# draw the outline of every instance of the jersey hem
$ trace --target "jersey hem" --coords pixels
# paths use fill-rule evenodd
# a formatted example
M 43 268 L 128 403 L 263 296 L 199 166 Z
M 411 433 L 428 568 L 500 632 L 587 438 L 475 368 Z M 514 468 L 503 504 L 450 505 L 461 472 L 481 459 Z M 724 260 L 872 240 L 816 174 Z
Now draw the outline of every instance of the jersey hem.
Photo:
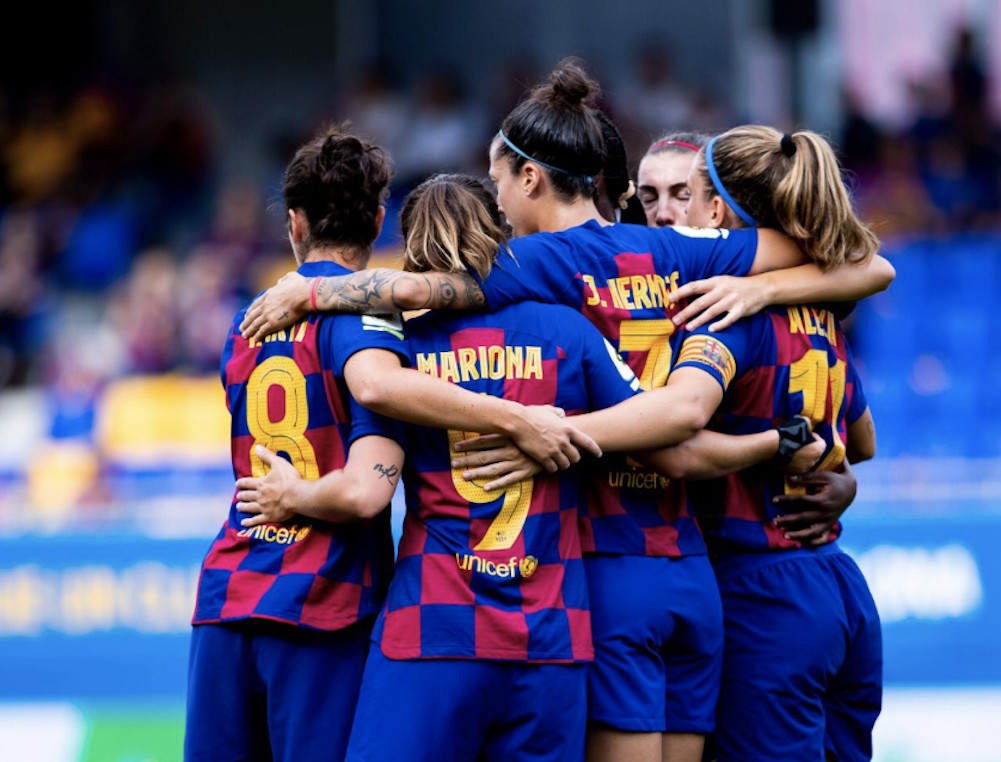
M 542 663 L 567 664 L 588 663 L 594 661 L 593 649 L 589 649 L 581 656 L 568 656 L 561 654 L 556 654 L 532 657 L 526 657 L 522 653 L 497 650 L 484 651 L 476 654 L 457 654 L 453 652 L 439 652 L 410 647 L 401 648 L 391 647 L 389 651 L 382 642 L 374 641 L 383 655 L 387 658 L 398 661 L 446 659 L 480 661 L 500 661 L 526 663 Z
M 709 734 L 715 729 L 715 722 L 687 722 L 681 721 L 665 722 L 662 718 L 656 719 L 644 718 L 622 717 L 611 715 L 593 715 L 589 713 L 588 718 L 588 723 L 598 723 L 619 730 L 630 732 L 656 732 Z
M 263 614 L 257 613 L 232 617 L 194 618 L 190 621 L 192 626 L 237 622 L 256 619 L 277 622 L 307 629 L 319 631 L 337 631 L 345 629 L 378 613 L 378 609 L 373 611 L 348 618 L 344 617 L 335 619 L 328 623 L 318 624 L 305 623 L 291 616 L 275 614 Z

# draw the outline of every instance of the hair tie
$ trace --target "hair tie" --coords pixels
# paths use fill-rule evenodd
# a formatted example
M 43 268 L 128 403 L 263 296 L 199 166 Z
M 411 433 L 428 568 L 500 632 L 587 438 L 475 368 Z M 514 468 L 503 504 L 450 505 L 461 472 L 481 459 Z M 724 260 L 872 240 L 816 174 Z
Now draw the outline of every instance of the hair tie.
M 780 147 L 783 154 L 787 157 L 792 157 L 796 152 L 796 145 L 791 134 L 788 133 L 784 133 L 781 138 L 780 143 Z
M 713 149 L 718 137 L 713 137 L 707 145 L 705 152 L 707 169 L 711 180 L 715 188 L 724 201 L 737 215 L 744 223 L 751 227 L 757 227 L 757 224 L 753 217 L 743 210 L 726 190 L 723 185 L 718 175 L 713 159 Z
M 628 200 L 636 194 L 636 188 L 634 182 L 630 180 L 627 188 L 618 198 L 618 205 L 621 210 L 625 211 L 628 207 Z
M 592 185 L 594 181 L 594 176 L 576 173 L 551 165 L 531 156 L 527 153 L 515 145 L 506 135 L 502 129 L 498 131 L 498 135 L 507 146 L 517 154 L 527 160 L 535 163 L 551 171 L 570 176 L 583 177 L 588 186 Z
M 654 144 L 648 149 L 647 154 L 652 153 L 662 148 L 669 146 L 677 146 L 691 150 L 696 152 L 700 150 L 698 146 L 686 142 L 669 139 L 668 140 L 664 140 Z

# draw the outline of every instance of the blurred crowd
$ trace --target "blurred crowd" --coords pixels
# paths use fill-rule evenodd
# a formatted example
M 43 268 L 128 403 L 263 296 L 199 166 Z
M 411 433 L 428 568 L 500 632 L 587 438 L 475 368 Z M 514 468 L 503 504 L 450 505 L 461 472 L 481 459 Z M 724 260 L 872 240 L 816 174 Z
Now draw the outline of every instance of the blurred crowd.
M 0 388 L 45 387 L 53 409 L 51 437 L 86 435 L 91 422 L 88 409 L 109 379 L 174 371 L 205 375 L 217 371 L 218 354 L 234 311 L 291 265 L 278 192 L 280 176 L 220 178 L 220 152 L 226 137 L 221 118 L 197 89 L 173 85 L 130 89 L 103 80 L 63 92 L 0 100 Z M 987 107 L 988 79 L 969 32 L 958 34 L 946 76 L 911 84 L 913 118 L 906 130 L 890 132 L 871 119 L 852 97 L 846 95 L 843 126 L 833 138 L 847 168 L 856 176 L 858 204 L 881 236 L 998 228 L 1001 218 L 1001 143 Z M 397 169 L 390 218 L 408 188 L 430 172 L 447 169 L 485 173 L 485 145 L 503 116 L 545 71 L 520 63 L 498 72 L 489 103 L 470 99 L 451 71 L 429 71 L 406 89 L 377 67 L 359 74 L 317 109 L 313 120 L 275 138 L 265 150 L 272 166 L 283 167 L 295 145 L 322 122 L 349 119 L 356 130 L 388 148 Z M 635 164 L 653 137 L 682 127 L 716 133 L 741 119 L 717 99 L 690 89 L 675 74 L 668 51 L 650 45 L 640 50 L 626 81 L 606 81 L 603 106 L 620 125 Z M 391 225 L 379 243 L 391 252 L 396 234 Z
M 851 94 L 845 96 L 844 119 L 837 142 L 844 164 L 858 175 L 857 204 L 881 236 L 903 233 L 934 234 L 997 229 L 1001 220 L 1001 126 L 989 110 L 990 84 L 983 61 L 977 52 L 973 32 L 961 28 L 954 38 L 948 66 L 944 74 L 908 82 L 911 121 L 902 131 L 888 131 L 869 118 Z

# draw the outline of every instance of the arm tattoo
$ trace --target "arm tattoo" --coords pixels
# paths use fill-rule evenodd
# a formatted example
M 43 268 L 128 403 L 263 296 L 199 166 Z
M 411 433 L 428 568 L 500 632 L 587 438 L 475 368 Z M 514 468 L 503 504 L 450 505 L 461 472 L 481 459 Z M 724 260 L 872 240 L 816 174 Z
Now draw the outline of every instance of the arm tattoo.
M 443 309 L 482 309 L 486 307 L 486 299 L 478 283 L 466 273 L 410 273 L 384 268 L 377 268 L 343 276 L 331 276 L 321 279 L 317 289 L 316 300 L 323 311 L 334 311 L 358 314 L 375 314 L 424 308 Z M 412 295 L 408 298 L 401 295 L 408 292 Z M 423 298 L 414 294 L 423 294 Z
M 380 463 L 373 466 L 373 470 L 378 471 L 379 475 L 376 479 L 384 478 L 392 484 L 394 484 L 394 479 L 399 473 L 398 467 L 394 464 L 387 466 Z

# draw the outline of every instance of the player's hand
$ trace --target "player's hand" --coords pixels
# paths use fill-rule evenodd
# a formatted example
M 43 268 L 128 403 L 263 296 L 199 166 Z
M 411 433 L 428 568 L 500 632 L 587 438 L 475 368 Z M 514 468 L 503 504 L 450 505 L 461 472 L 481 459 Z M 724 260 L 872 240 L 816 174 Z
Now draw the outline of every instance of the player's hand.
M 817 433 L 812 433 L 813 441 L 799 448 L 785 467 L 785 474 L 790 475 L 802 475 L 814 468 L 826 450 L 826 443 Z
M 282 523 L 293 517 L 295 513 L 290 504 L 290 498 L 294 485 L 302 479 L 297 470 L 289 462 L 260 445 L 255 445 L 255 452 L 270 469 L 269 473 L 263 478 L 243 477 L 237 481 L 237 510 L 252 515 L 242 520 L 240 525 L 248 527 L 269 523 Z
M 853 500 L 856 493 L 857 483 L 852 473 L 848 470 L 844 473 L 829 471 L 817 471 L 787 478 L 793 486 L 800 486 L 806 489 L 806 494 L 788 494 L 775 496 L 772 501 L 784 514 L 775 518 L 775 524 L 785 531 L 785 538 L 798 541 L 807 546 L 825 545 L 830 539 L 830 532 Z
M 519 449 L 506 437 L 498 435 L 479 437 L 482 448 L 470 453 L 453 457 L 451 464 L 453 469 L 462 469 L 462 477 L 468 481 L 479 481 L 491 479 L 481 486 L 488 491 L 502 489 L 534 476 L 542 471 L 542 466 Z
M 244 338 L 260 341 L 266 336 L 276 331 L 294 324 L 306 314 L 310 295 L 310 280 L 292 271 L 282 277 L 276 284 L 258 297 L 248 309 L 240 326 L 240 330 Z
M 566 469 L 580 461 L 582 452 L 600 457 L 601 450 L 591 437 L 578 430 L 562 417 L 564 411 L 548 406 L 518 406 L 518 416 L 509 434 L 519 449 L 541 465 L 544 470 L 551 473 Z M 483 448 L 483 442 L 475 439 L 457 442 L 454 451 L 463 452 Z
M 710 325 L 710 332 L 720 331 L 742 318 L 755 314 L 768 305 L 768 290 L 763 282 L 753 277 L 715 276 L 710 278 L 689 282 L 671 293 L 669 298 L 672 303 L 699 295 L 673 317 L 673 322 L 691 331 L 722 315 L 723 317 Z

